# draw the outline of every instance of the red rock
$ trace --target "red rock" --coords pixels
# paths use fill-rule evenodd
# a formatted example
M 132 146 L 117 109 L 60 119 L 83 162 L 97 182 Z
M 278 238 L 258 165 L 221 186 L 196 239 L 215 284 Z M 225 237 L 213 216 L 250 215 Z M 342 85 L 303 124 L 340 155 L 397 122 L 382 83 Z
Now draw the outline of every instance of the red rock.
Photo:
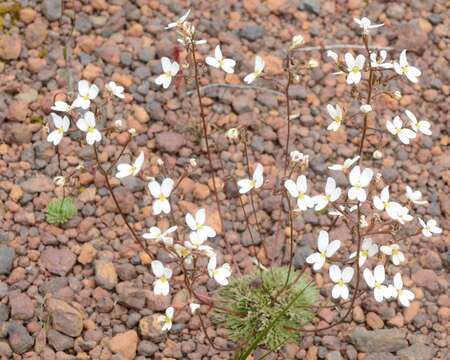
M 15 121 L 23 122 L 27 119 L 29 112 L 28 105 L 26 102 L 22 101 L 15 101 L 11 102 L 8 108 L 6 116 L 8 120 Z
M 417 315 L 419 311 L 420 307 L 420 303 L 415 301 L 411 302 L 410 306 L 406 308 L 405 309 L 403 314 L 404 316 L 405 323 L 410 323 Z
M 126 332 L 115 336 L 109 341 L 108 346 L 113 353 L 122 355 L 124 359 L 130 360 L 135 359 L 138 341 L 138 337 L 136 331 L 130 330 Z
M 47 270 L 53 274 L 57 275 L 64 276 L 71 270 L 74 265 L 76 261 L 76 257 L 68 248 L 59 249 L 52 247 L 47 247 L 41 254 L 40 260 L 42 264 Z
M 64 301 L 58 299 L 52 298 L 48 302 L 48 310 L 52 317 L 50 317 L 53 328 L 69 336 L 76 337 L 80 335 L 82 331 L 83 327 L 83 321 L 82 314 L 76 309 Z
M 25 34 L 25 42 L 28 48 L 37 48 L 43 44 L 47 37 L 47 26 L 41 21 L 36 21 L 28 26 L 26 29 Z
M 20 38 L 15 36 L 5 35 L 0 35 L 0 59 L 5 60 L 14 60 L 19 58 L 21 50 L 22 44 Z

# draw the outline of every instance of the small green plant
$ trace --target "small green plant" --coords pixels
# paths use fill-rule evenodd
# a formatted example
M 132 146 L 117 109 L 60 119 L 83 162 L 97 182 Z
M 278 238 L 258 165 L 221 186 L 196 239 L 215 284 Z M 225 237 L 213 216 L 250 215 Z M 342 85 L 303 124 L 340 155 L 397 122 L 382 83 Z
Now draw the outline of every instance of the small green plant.
M 312 320 L 315 314 L 312 308 L 318 299 L 318 289 L 308 281 L 305 275 L 301 275 L 296 271 L 291 271 L 287 285 L 286 280 L 289 272 L 288 267 L 277 267 L 261 273 L 257 272 L 232 280 L 230 284 L 220 289 L 218 293 L 219 304 L 226 304 L 215 309 L 214 318 L 217 322 L 225 327 L 229 332 L 230 339 L 239 343 L 246 342 L 244 349 L 254 348 L 261 345 L 272 351 L 286 343 L 299 341 L 300 337 L 299 329 Z
M 76 209 L 75 203 L 73 199 L 69 197 L 66 197 L 62 199 L 53 199 L 48 205 L 47 222 L 54 225 L 61 225 L 65 223 L 75 216 L 77 212 L 77 207 Z

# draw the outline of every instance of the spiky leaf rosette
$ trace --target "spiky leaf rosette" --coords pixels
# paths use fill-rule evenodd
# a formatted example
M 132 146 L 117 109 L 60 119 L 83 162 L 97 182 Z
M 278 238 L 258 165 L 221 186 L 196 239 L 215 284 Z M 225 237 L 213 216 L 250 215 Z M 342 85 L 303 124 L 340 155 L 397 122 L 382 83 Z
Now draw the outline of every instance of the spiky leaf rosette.
M 69 220 L 76 215 L 77 211 L 74 200 L 69 197 L 61 199 L 53 199 L 48 205 L 47 222 L 54 225 L 61 225 L 65 223 Z
M 214 319 L 228 330 L 230 339 L 237 342 L 253 339 L 278 317 L 281 316 L 260 343 L 272 351 L 287 342 L 299 342 L 301 333 L 289 329 L 302 327 L 311 321 L 315 315 L 312 309 L 318 298 L 319 293 L 317 288 L 303 275 L 297 281 L 299 273 L 291 270 L 288 285 L 285 290 L 274 299 L 284 285 L 288 274 L 288 267 L 277 267 L 261 273 L 257 272 L 238 278 L 233 279 L 230 284 L 220 289 L 217 296 L 219 301 L 228 311 L 220 308 L 215 308 Z M 295 297 L 297 298 L 290 307 L 286 308 Z

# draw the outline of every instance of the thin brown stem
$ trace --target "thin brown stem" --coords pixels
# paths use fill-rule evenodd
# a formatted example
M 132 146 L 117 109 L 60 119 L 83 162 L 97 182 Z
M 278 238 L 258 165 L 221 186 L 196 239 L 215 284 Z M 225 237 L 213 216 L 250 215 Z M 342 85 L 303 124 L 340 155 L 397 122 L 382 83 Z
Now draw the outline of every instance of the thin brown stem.
M 202 100 L 200 86 L 198 65 L 196 57 L 196 48 L 195 41 L 191 41 L 191 48 L 194 72 L 194 77 L 197 96 L 199 105 L 201 121 L 202 121 L 203 135 L 205 142 L 208 160 L 210 169 L 212 176 L 213 191 L 221 224 L 222 231 L 225 244 L 228 252 L 232 259 L 233 264 L 237 273 L 241 273 L 239 267 L 234 258 L 232 250 L 227 237 L 218 192 L 216 180 L 216 172 L 213 165 L 212 156 L 208 136 L 208 129 L 206 120 L 206 116 Z

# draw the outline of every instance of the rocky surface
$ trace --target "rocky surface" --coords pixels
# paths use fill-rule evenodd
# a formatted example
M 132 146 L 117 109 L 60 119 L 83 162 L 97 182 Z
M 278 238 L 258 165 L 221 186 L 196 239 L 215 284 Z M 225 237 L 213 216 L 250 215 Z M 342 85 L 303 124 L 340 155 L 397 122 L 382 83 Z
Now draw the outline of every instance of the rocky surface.
M 58 174 L 58 159 L 54 148 L 47 143 L 43 120 L 48 120 L 54 97 L 82 78 L 94 81 L 101 89 L 111 79 L 125 87 L 126 99 L 105 108 L 102 128 L 121 118 L 125 126 L 138 132 L 125 156 L 136 157 L 142 149 L 146 157 L 143 177 L 112 182 L 125 215 L 139 233 L 156 224 L 166 228 L 170 223 L 151 214 L 151 196 L 144 191 L 149 176 L 162 176 L 156 162 L 160 157 L 176 178 L 193 156 L 199 165 L 173 194 L 174 216 L 179 219 L 199 205 L 207 208 L 208 221 L 220 235 L 213 243 L 230 263 L 222 233 L 227 232 L 235 258 L 244 272 L 253 268 L 252 258 L 264 242 L 270 249 L 271 259 L 280 256 L 285 236 L 275 241 L 272 233 L 278 216 L 276 195 L 264 190 L 256 204 L 263 234 L 250 238 L 232 180 L 219 184 L 225 215 L 225 229 L 221 229 L 213 200 L 213 189 L 201 134 L 198 105 L 189 76 L 164 91 L 154 85 L 154 77 L 161 72 L 160 57 L 186 54 L 176 43 L 175 33 L 164 31 L 164 25 L 185 13 L 189 5 L 184 1 L 64 1 L 60 0 L 22 1 L 19 10 L 4 11 L 4 5 L 20 3 L 8 0 L 0 5 L 0 277 L 0 359 L 229 359 L 229 354 L 212 348 L 203 334 L 198 316 L 192 316 L 185 307 L 186 295 L 181 283 L 175 286 L 169 296 L 155 296 L 151 291 L 153 278 L 146 258 L 124 224 L 94 164 L 93 153 L 76 133 L 66 136 L 60 147 L 63 172 L 72 175 L 67 190 L 77 203 L 78 215 L 60 228 L 45 223 L 47 203 L 62 194 L 52 181 Z M 416 209 L 419 217 L 436 219 L 445 232 L 439 237 L 408 236 L 406 263 L 401 265 L 405 286 L 413 290 L 417 299 L 405 310 L 392 302 L 377 304 L 369 293 L 358 299 L 347 323 L 319 334 L 305 333 L 300 343 L 287 346 L 281 350 L 278 359 L 446 360 L 450 314 L 449 279 L 450 182 L 449 113 L 450 77 L 448 39 L 450 20 L 448 2 L 441 0 L 403 1 L 266 0 L 198 2 L 191 12 L 201 36 L 209 41 L 199 50 L 203 59 L 220 42 L 225 55 L 238 60 L 237 75 L 227 76 L 217 71 L 205 72 L 202 85 L 221 82 L 238 83 L 253 67 L 254 54 L 262 54 L 271 73 L 283 74 L 283 54 L 294 34 L 303 34 L 309 47 L 330 44 L 360 44 L 359 30 L 351 18 L 366 16 L 385 25 L 371 37 L 377 45 L 394 47 L 388 56 L 396 59 L 403 48 L 408 48 L 408 59 L 423 71 L 419 84 L 411 86 L 395 81 L 392 85 L 404 94 L 399 103 L 379 95 L 374 106 L 384 111 L 376 116 L 384 121 L 405 108 L 432 122 L 433 136 L 422 136 L 407 147 L 390 137 L 368 137 L 367 162 L 378 145 L 384 158 L 372 162 L 390 186 L 392 197 L 402 198 L 406 184 L 421 191 L 430 204 Z M 219 158 L 235 177 L 246 176 L 243 149 L 226 141 L 225 130 L 242 124 L 250 128 L 250 159 L 261 162 L 272 179 L 281 175 L 282 151 L 286 137 L 285 99 L 267 92 L 209 88 L 203 97 L 214 151 L 214 162 L 219 170 Z M 292 121 L 293 148 L 310 155 L 311 166 L 307 173 L 313 193 L 321 191 L 328 166 L 356 154 L 359 134 L 354 128 L 331 134 L 325 130 L 329 120 L 325 108 L 328 102 L 350 103 L 344 79 L 330 74 L 336 70 L 325 55 L 318 51 L 298 54 L 298 60 L 318 59 L 321 66 L 301 76 L 291 90 L 293 113 L 301 116 Z M 330 224 L 329 219 L 309 211 L 294 220 L 295 254 L 294 265 L 300 269 L 314 248 L 317 230 Z M 100 147 L 99 157 L 109 167 L 130 135 L 113 133 Z M 155 320 L 169 304 L 176 308 L 172 332 L 162 335 L 155 327 Z M 332 308 L 323 308 L 313 324 L 321 327 L 336 320 L 340 315 Z M 206 320 L 208 335 L 219 348 L 226 346 L 225 333 Z M 323 296 L 329 297 L 328 275 L 322 273 L 314 275 Z M 151 249 L 155 256 L 167 262 L 167 254 Z M 334 230 L 344 241 L 346 228 Z M 343 186 L 348 180 L 337 175 L 337 182 Z M 202 286 L 213 289 L 206 278 Z M 263 81 L 259 86 L 274 87 Z

